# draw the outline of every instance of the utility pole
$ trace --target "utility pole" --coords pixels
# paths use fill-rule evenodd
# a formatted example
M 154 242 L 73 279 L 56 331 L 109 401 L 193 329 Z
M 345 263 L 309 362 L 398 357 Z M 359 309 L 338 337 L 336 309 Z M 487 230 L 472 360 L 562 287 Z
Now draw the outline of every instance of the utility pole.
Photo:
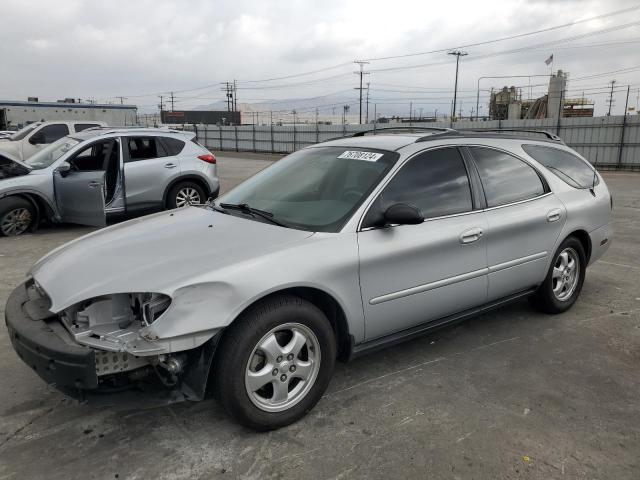
M 163 95 L 160 95 L 159 98 L 160 98 L 160 102 L 159 107 L 161 113 L 163 110 L 164 105 L 163 104 Z
M 120 104 L 123 104 L 124 103 L 124 99 L 128 98 L 127 97 L 119 96 L 114 97 L 120 99 Z
M 174 92 L 170 92 L 170 96 L 171 110 L 173 113 L 174 109 Z
M 236 81 L 234 78 L 233 83 L 233 109 L 234 111 L 238 111 L 237 106 L 237 88 Z
M 366 118 L 365 123 L 369 124 L 369 87 L 370 83 L 368 82 L 367 81 L 366 94 Z
M 452 110 L 452 121 L 454 121 L 457 98 L 458 77 L 459 65 L 459 57 L 469 55 L 465 52 L 460 50 L 453 50 L 447 54 L 456 56 L 456 72 L 455 77 L 454 96 Z
M 608 101 L 609 105 L 607 116 L 610 116 L 613 103 L 614 103 L 613 96 L 614 90 L 614 86 L 616 82 L 616 80 L 615 79 L 610 81 L 611 87 L 610 93 L 610 97 Z
M 362 60 L 357 60 L 353 62 L 360 66 L 360 70 L 353 73 L 360 75 L 359 76 L 359 87 L 355 88 L 355 89 L 359 90 L 359 123 L 362 124 L 362 113 L 363 91 L 363 76 L 369 74 L 369 72 L 364 72 L 364 65 L 370 63 Z

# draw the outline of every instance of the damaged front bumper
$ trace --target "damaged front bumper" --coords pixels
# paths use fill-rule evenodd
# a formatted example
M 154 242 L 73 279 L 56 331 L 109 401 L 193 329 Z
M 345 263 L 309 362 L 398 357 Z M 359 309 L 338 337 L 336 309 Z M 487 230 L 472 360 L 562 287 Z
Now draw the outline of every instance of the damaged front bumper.
M 87 399 L 85 392 L 113 392 L 145 384 L 143 390 L 156 389 L 171 393 L 172 401 L 183 399 L 202 400 L 205 395 L 208 376 L 219 335 L 215 336 L 200 347 L 180 353 L 175 359 L 180 360 L 184 367 L 175 377 L 176 381 L 169 386 L 164 382 L 162 366 L 168 362 L 152 362 L 149 357 L 139 357 L 122 350 L 94 348 L 80 343 L 68 330 L 59 316 L 50 312 L 51 305 L 47 296 L 42 294 L 32 280 L 15 288 L 9 297 L 5 311 L 5 319 L 11 343 L 20 358 L 44 380 L 74 398 Z M 164 359 L 169 357 L 159 356 Z

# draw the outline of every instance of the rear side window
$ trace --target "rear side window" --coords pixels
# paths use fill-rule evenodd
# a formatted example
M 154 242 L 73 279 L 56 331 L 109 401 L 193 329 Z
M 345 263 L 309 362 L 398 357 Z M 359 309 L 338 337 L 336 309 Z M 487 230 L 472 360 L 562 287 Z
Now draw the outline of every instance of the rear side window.
M 66 124 L 54 124 L 45 126 L 40 130 L 36 133 L 32 139 L 37 136 L 37 143 L 49 144 L 54 142 L 65 136 L 69 135 L 69 130 Z
M 99 127 L 99 125 L 97 124 L 92 124 L 86 123 L 88 124 L 75 124 L 75 128 L 74 126 L 76 132 L 80 132 L 87 129 L 92 128 Z
M 589 188 L 600 182 L 593 168 L 579 157 L 567 151 L 551 147 L 535 145 L 523 145 L 522 147 L 527 154 L 550 170 L 566 183 L 575 188 Z
M 185 142 L 174 138 L 168 137 L 161 137 L 163 143 L 167 151 L 167 154 L 170 156 L 178 155 L 183 149 L 185 145 Z
M 483 147 L 469 147 L 476 163 L 485 193 L 488 207 L 493 207 L 537 197 L 545 193 L 545 187 L 536 171 L 525 162 L 505 152 Z
M 155 137 L 129 137 L 128 141 L 129 153 L 129 161 L 136 161 L 155 158 L 159 157 Z
M 431 218 L 465 212 L 472 210 L 472 200 L 469 180 L 463 160 L 457 148 L 442 148 L 421 154 L 411 160 L 397 173 L 384 190 L 381 196 L 381 206 L 383 210 L 396 203 L 405 203 L 414 205 L 421 210 L 425 218 Z

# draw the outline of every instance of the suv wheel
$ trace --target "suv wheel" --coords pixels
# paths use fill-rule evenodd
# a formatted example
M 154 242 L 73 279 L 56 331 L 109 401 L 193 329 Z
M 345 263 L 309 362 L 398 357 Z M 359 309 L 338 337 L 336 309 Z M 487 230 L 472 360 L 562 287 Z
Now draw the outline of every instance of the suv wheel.
M 328 386 L 333 370 L 336 354 L 336 342 L 333 330 L 325 315 L 314 305 L 298 297 L 290 295 L 281 295 L 266 300 L 250 308 L 226 331 L 216 354 L 213 382 L 215 395 L 226 410 L 241 423 L 251 428 L 264 431 L 279 428 L 294 422 L 304 416 L 317 403 Z
M 20 235 L 29 229 L 33 223 L 36 217 L 36 213 L 32 204 L 28 201 L 22 198 L 16 197 L 10 197 L 0 200 L 0 235 L 5 236 L 15 236 Z
M 167 205 L 168 209 L 181 208 L 189 205 L 205 203 L 206 197 L 204 190 L 197 183 L 185 181 L 186 182 L 181 182 L 172 187 L 168 195 Z
M 533 306 L 546 313 L 561 313 L 567 310 L 575 303 L 583 285 L 586 271 L 586 256 L 581 242 L 576 237 L 569 237 L 562 242 L 555 255 L 546 278 L 535 293 L 530 299 Z

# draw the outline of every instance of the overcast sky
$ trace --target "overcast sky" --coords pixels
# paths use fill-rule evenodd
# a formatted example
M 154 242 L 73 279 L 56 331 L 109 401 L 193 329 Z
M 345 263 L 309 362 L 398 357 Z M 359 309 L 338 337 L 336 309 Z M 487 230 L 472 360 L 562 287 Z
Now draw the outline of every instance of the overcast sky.
M 277 0 L 231 1 L 112 0 L 105 2 L 74 0 L 3 0 L 0 6 L 0 99 L 23 99 L 34 95 L 45 101 L 68 97 L 114 102 L 117 96 L 127 96 L 126 102 L 138 104 L 141 111 L 157 111 L 158 93 L 176 91 L 176 108 L 189 108 L 223 99 L 218 82 L 238 79 L 240 103 L 274 100 L 271 108 L 278 109 L 278 99 L 311 98 L 303 106 L 317 105 L 326 110 L 336 94 L 357 102 L 355 59 L 366 59 L 443 49 L 529 32 L 635 6 L 637 1 L 472 1 L 453 2 L 346 0 L 300 1 Z M 606 83 L 616 78 L 621 91 L 628 83 L 633 87 L 630 104 L 635 106 L 640 79 L 640 9 L 536 35 L 464 49 L 469 55 L 461 59 L 459 95 L 466 116 L 475 104 L 475 91 L 479 76 L 548 74 L 550 70 L 543 61 L 553 53 L 554 67 L 570 72 L 569 97 L 586 96 L 595 100 L 598 114 L 606 111 Z M 404 58 L 372 61 L 367 66 L 372 100 L 383 113 L 385 108 L 408 109 L 409 100 L 425 114 L 450 108 L 456 60 L 443 52 Z M 481 80 L 482 90 L 505 85 L 522 85 L 525 98 L 529 95 L 528 78 Z M 546 92 L 546 78 L 533 78 L 532 96 Z M 625 99 L 622 91 L 616 94 L 613 113 L 622 113 Z M 271 81 L 251 82 L 314 71 L 318 73 Z M 630 72 L 606 73 L 638 66 Z M 384 70 L 407 66 L 405 70 Z

